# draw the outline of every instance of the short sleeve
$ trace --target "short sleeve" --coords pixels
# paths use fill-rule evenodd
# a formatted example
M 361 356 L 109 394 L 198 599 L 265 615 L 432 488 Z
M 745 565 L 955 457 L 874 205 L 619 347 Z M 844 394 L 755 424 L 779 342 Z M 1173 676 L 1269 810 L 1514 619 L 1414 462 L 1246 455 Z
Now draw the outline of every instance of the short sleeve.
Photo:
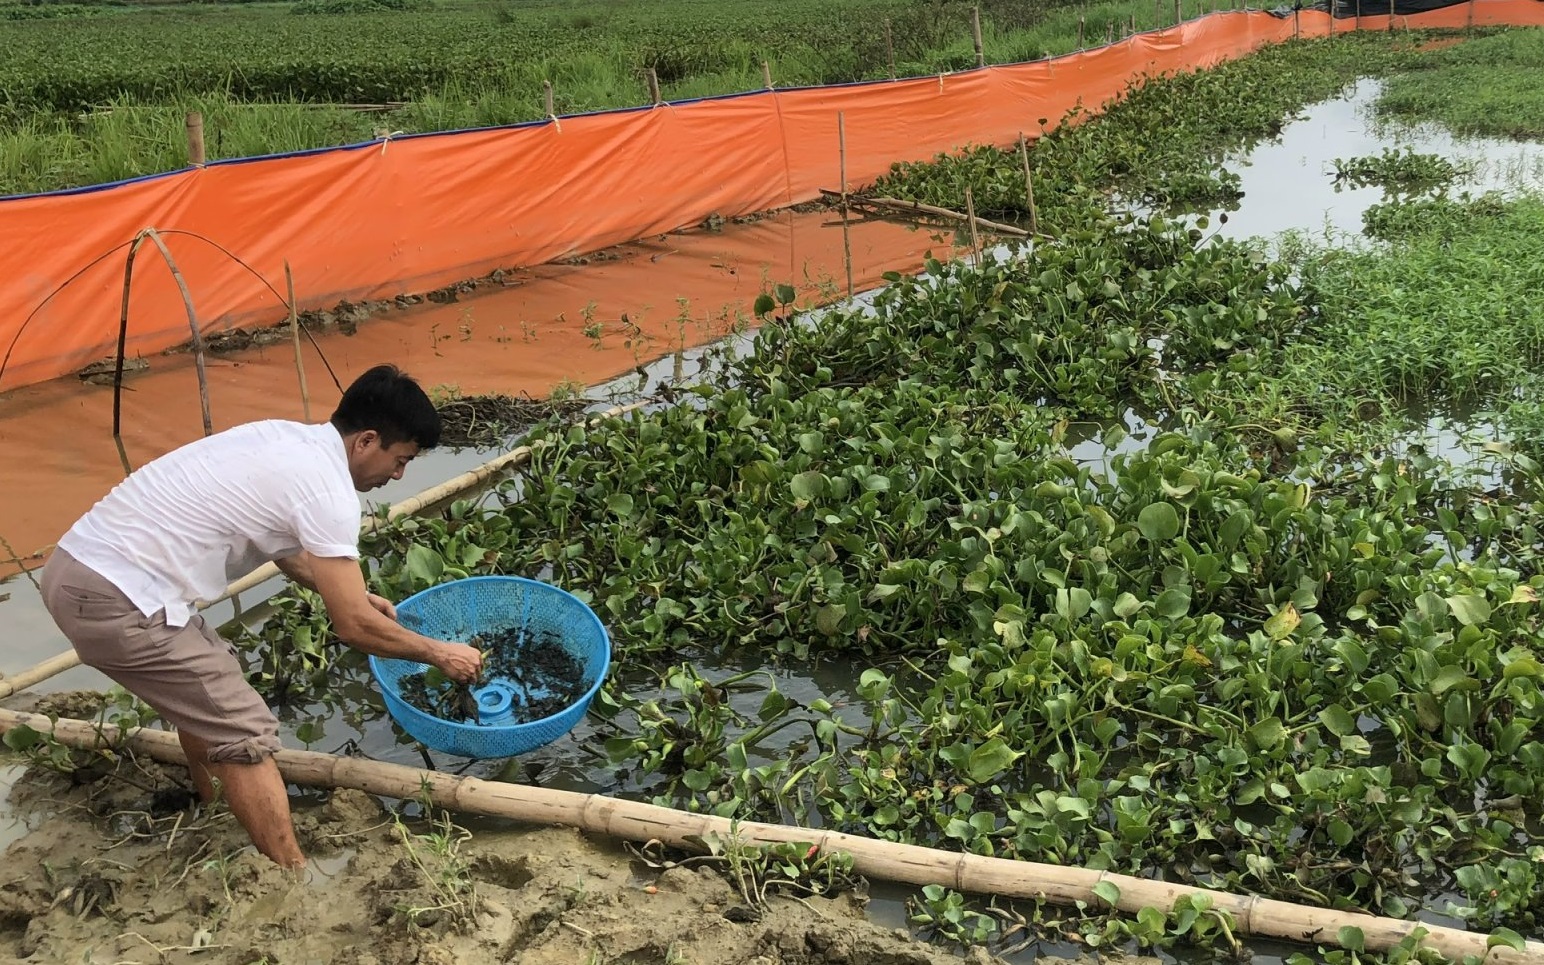
M 359 555 L 358 544 L 360 525 L 360 517 L 357 504 L 333 498 L 326 494 L 318 494 L 299 502 L 294 511 L 295 534 L 302 549 L 316 556 L 325 558 L 344 557 L 357 559 Z

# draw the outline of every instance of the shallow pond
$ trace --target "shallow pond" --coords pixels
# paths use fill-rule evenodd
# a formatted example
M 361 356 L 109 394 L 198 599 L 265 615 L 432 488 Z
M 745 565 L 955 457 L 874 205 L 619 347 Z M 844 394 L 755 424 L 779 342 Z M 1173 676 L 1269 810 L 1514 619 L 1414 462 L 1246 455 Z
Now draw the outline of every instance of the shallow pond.
M 1405 147 L 1473 164 L 1477 176 L 1466 189 L 1530 190 L 1544 187 L 1544 146 L 1487 140 L 1458 140 L 1435 128 L 1409 128 L 1377 123 L 1372 112 L 1380 84 L 1363 80 L 1340 97 L 1309 108 L 1275 139 L 1226 164 L 1241 176 L 1244 198 L 1222 226 L 1214 212 L 1211 225 L 1225 237 L 1272 239 L 1290 230 L 1343 238 L 1360 233 L 1362 212 L 1384 198 L 1381 188 L 1337 188 L 1333 178 L 1336 159 L 1378 154 L 1388 147 Z M 299 746 L 295 729 L 306 722 L 323 727 L 312 748 L 330 751 L 344 749 L 370 758 L 569 790 L 647 798 L 651 787 L 608 764 L 600 745 L 607 731 L 591 717 L 558 742 L 513 761 L 472 762 L 431 753 L 399 737 L 386 720 L 380 699 L 361 661 L 343 675 L 327 704 L 285 711 L 286 743 Z M 852 723 L 862 724 L 866 712 L 854 693 L 859 667 L 830 663 L 812 667 L 767 666 L 766 670 L 781 692 L 803 703 L 824 698 Z M 38 604 L 36 593 L 26 581 L 14 578 L 0 591 L 11 595 L 0 603 L 0 619 L 11 631 L 13 664 L 19 666 L 60 651 L 66 645 Z M 598 388 L 592 395 L 624 401 L 659 383 L 692 378 L 708 352 L 736 352 L 749 343 L 744 335 L 712 348 L 667 356 L 643 368 L 641 373 Z M 433 453 L 415 464 L 408 477 L 378 493 L 381 501 L 394 501 L 484 461 L 492 453 L 471 451 Z M 1464 459 L 1466 434 L 1483 436 L 1486 428 L 1448 417 L 1416 417 L 1409 440 L 1453 460 Z M 1102 426 L 1074 427 L 1069 445 L 1074 458 L 1089 465 L 1105 464 L 1112 452 L 1099 442 Z M 876 884 L 873 917 L 882 922 L 902 926 L 908 889 Z M 105 687 L 102 677 L 81 667 L 46 682 L 40 691 Z M 1157 430 L 1133 411 L 1122 420 L 1126 431 L 1120 450 L 1141 449 Z M 730 697 L 736 707 L 752 720 L 765 691 L 749 688 Z M 640 700 L 657 696 L 655 677 L 641 673 L 625 682 Z M 697 667 L 712 682 L 754 668 L 746 663 Z M 1300 949 L 1251 941 L 1257 958 L 1271 962 Z M 1043 946 L 1015 954 L 1014 961 L 1031 961 L 1037 952 L 1068 953 L 1075 949 Z M 276 581 L 247 595 L 248 605 L 279 585 Z M 228 603 L 211 613 L 221 621 L 233 615 Z M 1426 920 L 1452 923 L 1433 913 Z M 769 752 L 787 746 L 772 742 Z

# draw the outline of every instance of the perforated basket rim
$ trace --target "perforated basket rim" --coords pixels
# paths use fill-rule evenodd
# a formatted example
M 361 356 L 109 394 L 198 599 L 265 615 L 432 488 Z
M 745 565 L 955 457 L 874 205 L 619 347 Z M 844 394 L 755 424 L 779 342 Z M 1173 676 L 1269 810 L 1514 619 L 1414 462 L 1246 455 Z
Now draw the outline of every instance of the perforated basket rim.
M 396 604 L 398 609 L 420 599 L 437 595 L 451 587 L 463 587 L 473 583 L 525 584 L 545 592 L 558 593 L 573 600 L 599 632 L 603 644 L 599 669 L 595 681 L 586 692 L 564 708 L 543 718 L 504 725 L 479 725 L 447 720 L 420 710 L 409 703 L 385 683 L 382 662 L 387 660 L 427 668 L 429 664 L 405 658 L 367 655 L 371 672 L 392 716 L 396 717 L 394 704 L 416 716 L 454 733 L 483 736 L 512 735 L 535 728 L 574 712 L 576 708 L 587 711 L 589 704 L 604 682 L 609 671 L 611 652 L 611 641 L 606 627 L 591 607 L 572 593 L 556 585 L 524 577 L 489 575 L 463 578 L 442 583 L 420 590 Z M 584 715 L 580 712 L 576 717 L 575 724 Z

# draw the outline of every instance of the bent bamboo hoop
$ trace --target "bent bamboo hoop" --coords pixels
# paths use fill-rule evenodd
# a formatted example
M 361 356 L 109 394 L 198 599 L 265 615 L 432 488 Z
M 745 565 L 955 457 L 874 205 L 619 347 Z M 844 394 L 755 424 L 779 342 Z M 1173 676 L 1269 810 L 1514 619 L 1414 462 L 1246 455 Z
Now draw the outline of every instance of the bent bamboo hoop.
M 418 512 L 477 488 L 504 470 L 520 465 L 529 460 L 533 449 L 528 446 L 520 446 L 444 482 L 429 488 L 390 507 L 384 519 L 376 515 L 364 516 L 361 521 L 361 532 L 367 534 L 376 530 L 386 521 Z M 11 677 L 0 679 L 0 700 L 11 696 L 78 665 L 80 661 L 77 653 L 72 649 L 48 659 Z M 228 599 L 281 575 L 276 565 L 269 562 L 228 585 L 222 594 L 213 600 L 198 602 L 197 608 L 202 610 Z M 593 417 L 592 421 L 624 414 L 647 404 L 638 402 L 611 408 Z
M 297 750 L 281 750 L 275 758 L 286 780 L 301 786 L 356 789 L 394 799 L 415 799 L 427 794 L 436 806 L 464 813 L 503 817 L 534 824 L 569 826 L 597 834 L 642 842 L 656 839 L 675 848 L 701 849 L 695 839 L 711 834 L 751 843 L 801 843 L 850 854 L 856 871 L 872 878 L 916 885 L 937 884 L 959 891 L 1070 905 L 1081 901 L 1097 909 L 1109 906 L 1093 889 L 1103 881 L 1120 889 L 1115 908 L 1132 915 L 1147 906 L 1169 911 L 1180 897 L 1207 894 L 1214 908 L 1232 915 L 1235 933 L 1312 944 L 1339 945 L 1341 927 L 1359 928 L 1367 951 L 1384 951 L 1396 946 L 1420 926 L 1428 930 L 1421 942 L 1454 960 L 1477 955 L 1489 965 L 1544 962 L 1544 943 L 1528 942 L 1522 952 L 1503 946 L 1488 948 L 1485 934 L 1397 919 L 1320 908 L 1101 871 L 931 849 L 836 832 L 754 822 L 739 822 L 604 796 L 483 780 L 382 762 Z M 0 734 L 24 725 L 70 746 L 92 750 L 117 741 L 117 728 L 79 720 L 61 719 L 0 709 Z M 139 728 L 126 737 L 126 747 L 163 763 L 186 764 L 180 743 L 172 732 Z

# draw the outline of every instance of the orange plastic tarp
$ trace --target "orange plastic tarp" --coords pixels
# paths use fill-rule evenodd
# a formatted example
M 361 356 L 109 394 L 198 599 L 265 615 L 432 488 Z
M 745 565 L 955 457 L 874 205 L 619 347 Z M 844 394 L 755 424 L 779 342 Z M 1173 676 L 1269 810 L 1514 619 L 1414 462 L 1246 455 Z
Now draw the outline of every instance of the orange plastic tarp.
M 198 319 L 205 330 L 279 321 L 285 313 L 274 293 L 219 248 L 235 256 L 282 291 L 283 264 L 291 263 L 303 308 L 431 289 L 502 267 L 538 264 L 690 225 L 713 213 L 728 217 L 804 202 L 837 185 L 842 156 L 851 188 L 871 182 L 900 160 L 920 160 L 974 143 L 1008 144 L 1080 104 L 1094 110 L 1139 76 L 1215 65 L 1269 43 L 1351 29 L 1386 29 L 1387 16 L 1335 22 L 1325 13 L 1305 11 L 1285 18 L 1257 12 L 1220 13 L 1066 57 L 918 79 L 760 93 L 558 119 L 535 125 L 395 139 L 301 155 L 216 164 L 101 189 L 0 201 L 0 349 L 6 355 L 0 391 L 63 375 L 114 350 L 122 297 L 124 248 L 145 226 L 162 232 L 191 290 Z M 137 258 L 130 310 L 129 353 L 149 354 L 186 341 L 190 333 L 181 297 L 160 257 L 147 245 Z M 1536 0 L 1473 0 L 1469 3 L 1396 20 L 1401 26 L 1458 28 L 1470 23 L 1544 25 L 1544 4 Z

